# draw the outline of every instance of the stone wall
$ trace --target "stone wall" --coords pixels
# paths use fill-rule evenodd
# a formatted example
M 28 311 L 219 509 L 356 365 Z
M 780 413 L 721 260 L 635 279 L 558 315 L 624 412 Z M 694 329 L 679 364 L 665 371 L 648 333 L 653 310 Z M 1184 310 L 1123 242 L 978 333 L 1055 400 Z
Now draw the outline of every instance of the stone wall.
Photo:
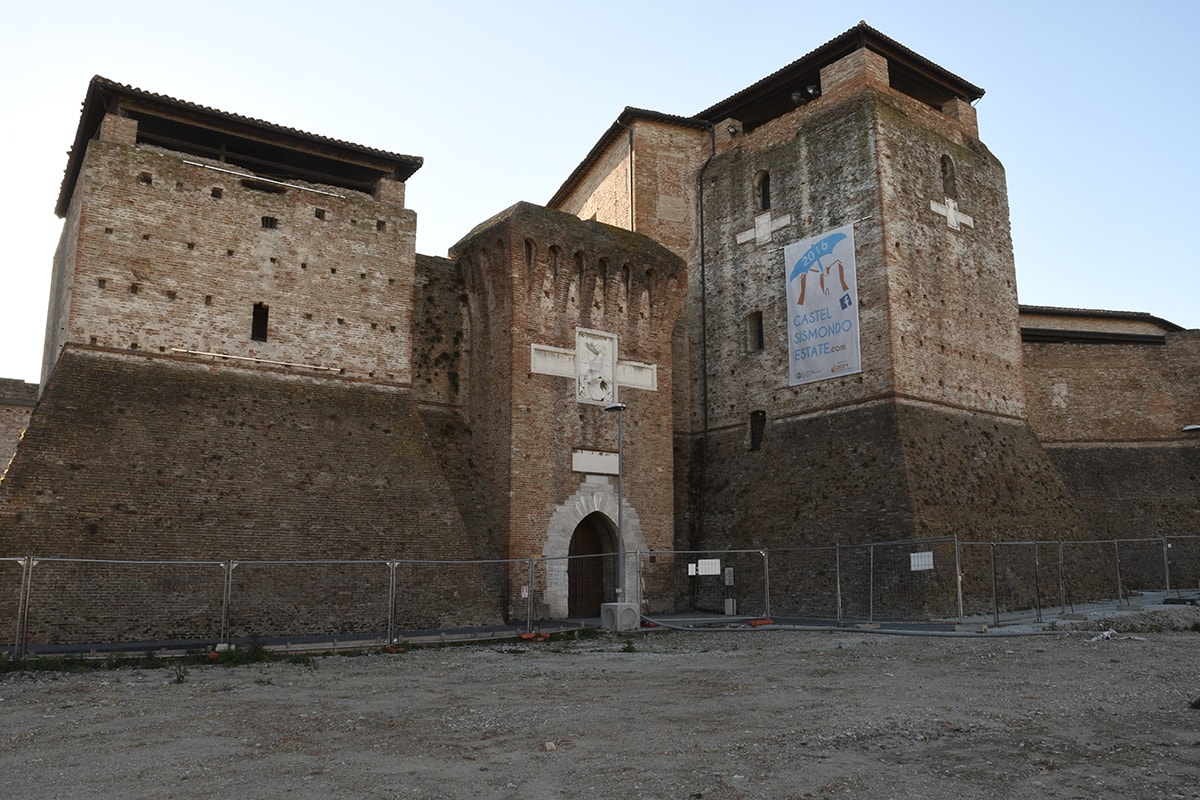
M 1087 443 L 1150 440 L 1176 437 L 1178 432 L 1176 404 L 1171 379 L 1169 352 L 1165 343 L 1073 342 L 1049 343 L 1028 341 L 1024 345 L 1025 372 L 1030 400 L 1028 419 L 1046 443 Z
M 1028 341 L 1023 345 L 1029 398 L 1030 420 L 1071 492 L 1092 536 L 1099 538 L 1135 538 L 1200 534 L 1200 435 L 1181 432 L 1186 424 L 1200 424 L 1200 398 L 1195 388 L 1200 380 L 1200 330 L 1162 333 L 1157 337 L 1144 336 L 1144 341 L 1120 341 L 1117 337 L 1088 341 Z
M 123 560 L 304 560 L 473 559 L 494 557 L 483 532 L 467 530 L 449 482 L 434 453 L 436 437 L 426 428 L 409 391 L 341 379 L 307 378 L 143 354 L 102 353 L 67 346 L 0 489 L 0 554 Z M 431 566 L 405 583 L 406 628 L 499 622 L 498 602 L 486 580 Z M 285 571 L 277 571 L 275 591 L 263 591 L 262 609 L 241 608 L 241 629 L 274 634 L 379 629 L 378 607 L 345 605 L 338 621 L 314 617 L 326 605 L 296 606 L 294 620 L 279 610 L 279 597 L 298 593 Z M 92 641 L 109 635 L 91 628 L 85 614 L 114 613 L 145 617 L 131 637 L 184 636 L 179 620 L 156 616 L 156 599 L 146 597 L 144 607 L 100 610 L 86 583 L 63 582 L 60 606 L 90 609 L 60 619 L 40 614 L 34 641 Z M 314 600 L 340 591 L 351 579 L 343 576 L 321 583 L 313 574 L 305 579 Z M 15 620 L 15 610 L 4 605 L 0 617 Z

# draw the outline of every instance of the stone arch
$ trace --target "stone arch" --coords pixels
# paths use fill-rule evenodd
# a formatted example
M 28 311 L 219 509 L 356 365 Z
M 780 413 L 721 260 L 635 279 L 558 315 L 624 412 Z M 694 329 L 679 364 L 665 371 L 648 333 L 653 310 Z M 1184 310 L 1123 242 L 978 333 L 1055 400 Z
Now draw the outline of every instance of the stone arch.
M 600 617 L 602 604 L 616 601 L 615 583 L 616 569 L 616 527 L 607 515 L 597 511 L 585 516 L 572 535 L 567 568 L 568 580 L 568 612 L 571 617 Z
M 597 512 L 605 516 L 615 528 L 617 521 L 617 502 L 615 480 L 608 476 L 588 475 L 581 481 L 579 489 L 554 510 L 548 526 L 546 539 L 542 551 L 545 558 L 546 586 L 544 599 L 548 618 L 564 618 L 568 616 L 568 559 L 572 537 L 585 518 Z M 640 603 L 641 593 L 634 560 L 629 554 L 647 551 L 645 540 L 636 511 L 629 503 L 627 494 L 621 504 L 621 524 L 626 562 L 624 594 L 625 601 Z

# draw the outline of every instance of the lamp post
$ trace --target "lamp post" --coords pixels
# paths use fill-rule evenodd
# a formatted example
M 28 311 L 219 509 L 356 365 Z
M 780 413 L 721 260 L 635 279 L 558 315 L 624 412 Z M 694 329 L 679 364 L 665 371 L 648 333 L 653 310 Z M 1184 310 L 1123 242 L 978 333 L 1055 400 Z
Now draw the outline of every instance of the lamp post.
M 622 429 L 623 413 L 628 407 L 623 403 L 615 402 L 604 407 L 605 412 L 616 412 L 618 421 L 617 442 L 618 447 L 617 452 L 618 457 L 617 468 L 617 536 L 618 562 L 616 596 L 617 602 L 625 602 L 625 551 L 623 537 L 622 515 L 623 497 L 623 433 Z
M 1200 424 L 1190 424 L 1183 427 L 1182 430 L 1184 432 L 1196 432 L 1200 431 Z

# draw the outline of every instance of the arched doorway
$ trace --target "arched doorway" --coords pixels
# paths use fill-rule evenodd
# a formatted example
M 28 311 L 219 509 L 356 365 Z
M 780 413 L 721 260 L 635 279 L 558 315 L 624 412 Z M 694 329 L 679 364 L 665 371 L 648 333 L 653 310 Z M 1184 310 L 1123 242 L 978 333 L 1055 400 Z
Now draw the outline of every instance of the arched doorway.
M 601 604 L 612 600 L 614 595 L 615 565 L 615 530 L 607 516 L 599 512 L 593 512 L 580 521 L 570 539 L 567 574 L 568 582 L 568 615 L 574 617 L 600 617 Z

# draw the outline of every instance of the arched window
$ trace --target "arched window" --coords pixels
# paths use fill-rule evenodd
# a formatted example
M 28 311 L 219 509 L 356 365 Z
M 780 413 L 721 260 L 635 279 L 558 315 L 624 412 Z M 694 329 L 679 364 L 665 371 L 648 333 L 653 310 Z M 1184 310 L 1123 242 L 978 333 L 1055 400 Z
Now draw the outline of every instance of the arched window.
M 944 195 L 949 198 L 957 199 L 957 189 L 955 169 L 952 159 L 947 155 L 941 156 L 941 175 Z
M 756 205 L 758 212 L 766 211 L 771 208 L 770 185 L 770 175 L 768 171 L 762 170 L 757 173 L 754 180 L 754 187 L 756 199 Z

